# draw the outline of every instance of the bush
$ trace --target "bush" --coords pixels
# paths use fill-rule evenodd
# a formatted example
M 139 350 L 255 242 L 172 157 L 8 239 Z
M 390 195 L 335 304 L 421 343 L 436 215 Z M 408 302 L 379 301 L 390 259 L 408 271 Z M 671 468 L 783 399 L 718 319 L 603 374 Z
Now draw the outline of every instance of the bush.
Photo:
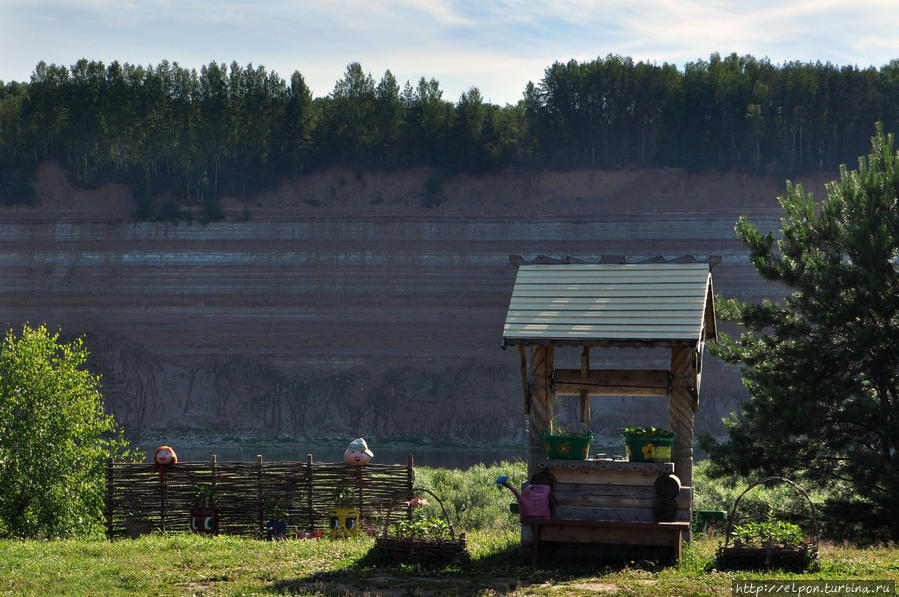
M 784 483 L 773 482 L 754 488 L 743 496 L 736 513 L 737 523 L 783 521 L 799 525 L 804 531 L 811 532 L 811 512 L 807 500 L 794 488 Z M 726 510 L 729 516 L 737 499 L 746 488 L 758 479 L 736 475 L 724 476 L 713 476 L 714 466 L 708 459 L 695 463 L 694 470 L 693 488 L 694 496 L 694 510 Z M 821 517 L 821 506 L 829 496 L 819 491 L 808 493 L 816 507 L 820 534 L 826 535 L 830 527 Z
M 99 378 L 82 368 L 88 355 L 80 339 L 67 344 L 59 342 L 58 334 L 49 334 L 45 326 L 34 329 L 25 324 L 20 337 L 9 331 L 0 347 L 0 534 L 17 537 L 57 537 L 94 534 L 101 531 L 105 489 L 105 464 L 108 457 L 127 457 L 131 454 L 114 418 L 104 413 Z
M 416 486 L 431 490 L 440 498 L 447 510 L 451 523 L 455 529 L 464 531 L 481 530 L 506 530 L 519 528 L 519 516 L 510 512 L 508 504 L 515 498 L 507 489 L 498 487 L 495 481 L 500 475 L 508 475 L 512 484 L 516 486 L 526 479 L 526 463 L 522 461 L 512 462 L 505 461 L 488 466 L 480 464 L 463 471 L 450 469 L 421 467 L 416 469 Z M 443 518 L 443 512 L 435 500 L 429 500 L 427 505 L 420 508 L 424 518 Z

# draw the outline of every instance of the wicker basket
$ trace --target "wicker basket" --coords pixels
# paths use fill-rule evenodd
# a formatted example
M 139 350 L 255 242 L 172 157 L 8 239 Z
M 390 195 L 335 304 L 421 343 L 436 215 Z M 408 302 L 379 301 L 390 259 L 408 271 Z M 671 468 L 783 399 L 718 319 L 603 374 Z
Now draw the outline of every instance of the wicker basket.
M 716 557 L 716 566 L 722 570 L 737 570 L 780 569 L 799 572 L 805 570 L 817 559 L 818 549 L 818 532 L 815 508 L 807 492 L 794 482 L 782 477 L 767 477 L 750 485 L 736 500 L 729 517 L 726 536 L 724 545 L 719 547 Z M 777 546 L 751 547 L 730 545 L 735 524 L 737 509 L 742 498 L 751 490 L 758 486 L 771 481 L 784 482 L 796 489 L 806 500 L 810 506 L 812 529 L 812 541 L 803 543 L 797 546 Z
M 411 537 L 395 537 L 388 534 L 390 526 L 390 513 L 388 513 L 383 535 L 377 538 L 372 552 L 396 561 L 409 562 L 430 562 L 467 561 L 470 557 L 466 549 L 465 535 L 461 534 L 457 537 L 445 507 L 441 500 L 430 490 L 419 488 L 415 488 L 412 493 L 423 492 L 433 497 L 440 506 L 449 527 L 451 539 Z

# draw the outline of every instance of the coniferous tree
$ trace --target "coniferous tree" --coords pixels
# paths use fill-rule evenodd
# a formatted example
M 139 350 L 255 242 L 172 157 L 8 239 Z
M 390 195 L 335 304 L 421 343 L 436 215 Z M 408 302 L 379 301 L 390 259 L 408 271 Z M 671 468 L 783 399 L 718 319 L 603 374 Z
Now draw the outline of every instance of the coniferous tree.
M 796 62 L 779 66 L 748 56 L 712 54 L 709 59 L 688 63 L 684 70 L 614 55 L 583 62 L 573 60 L 548 66 L 540 83 L 529 84 L 520 103 L 499 107 L 468 91 L 454 104 L 444 100 L 438 80 L 422 78 L 401 88 L 389 70 L 377 85 L 358 63 L 351 63 L 328 97 L 313 99 L 299 72 L 293 74 L 289 87 L 277 74 L 258 67 L 213 62 L 196 72 L 165 61 L 155 67 L 81 60 L 69 68 L 39 62 L 29 83 L 3 85 L 0 95 L 0 202 L 29 201 L 35 169 L 46 158 L 61 161 L 77 181 L 93 186 L 112 181 L 127 182 L 141 203 L 140 218 L 158 217 L 152 198 L 169 192 L 173 201 L 198 206 L 224 193 L 246 196 L 308 169 L 340 165 L 359 169 L 404 166 L 436 167 L 443 173 L 518 166 L 566 168 L 674 167 L 750 170 L 790 175 L 812 170 L 836 171 L 838 165 L 865 150 L 871 123 L 883 120 L 886 131 L 899 128 L 899 69 L 897 60 L 878 69 Z
M 725 336 L 714 352 L 728 362 L 741 365 L 742 379 L 752 398 L 727 421 L 730 442 L 719 445 L 706 438 L 711 457 L 721 471 L 796 476 L 813 485 L 833 491 L 826 507 L 831 534 L 870 540 L 899 540 L 899 359 L 899 160 L 891 135 L 885 136 L 879 124 L 870 153 L 853 172 L 842 166 L 840 179 L 827 185 L 827 199 L 818 203 L 799 186 L 788 185 L 786 195 L 780 200 L 785 214 L 780 235 L 764 234 L 742 217 L 736 231 L 750 250 L 752 262 L 763 278 L 793 291 L 779 303 L 748 304 L 733 299 L 720 303 L 722 317 L 739 323 L 746 330 L 737 341 Z

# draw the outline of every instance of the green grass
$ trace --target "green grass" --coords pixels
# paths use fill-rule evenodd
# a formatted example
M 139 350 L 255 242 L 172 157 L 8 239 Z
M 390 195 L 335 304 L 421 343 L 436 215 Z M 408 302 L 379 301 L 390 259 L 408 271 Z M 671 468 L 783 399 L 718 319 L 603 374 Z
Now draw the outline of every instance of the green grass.
M 373 543 L 371 538 L 341 541 L 319 540 L 268 542 L 232 537 L 205 538 L 183 534 L 149 536 L 137 540 L 101 541 L 0 541 L 0 594 L 19 595 L 233 595 L 256 594 L 347 595 L 368 593 L 374 595 L 582 595 L 588 593 L 639 595 L 729 595 L 733 579 L 874 579 L 899 580 L 899 550 L 889 547 L 861 549 L 823 545 L 818 570 L 808 574 L 740 572 L 718 572 L 712 568 L 717 539 L 707 537 L 688 545 L 678 567 L 658 568 L 646 562 L 603 564 L 588 560 L 547 559 L 539 568 L 531 568 L 526 554 L 519 550 L 517 533 L 509 531 L 475 531 L 468 534 L 471 563 L 436 568 L 384 564 L 366 556 Z

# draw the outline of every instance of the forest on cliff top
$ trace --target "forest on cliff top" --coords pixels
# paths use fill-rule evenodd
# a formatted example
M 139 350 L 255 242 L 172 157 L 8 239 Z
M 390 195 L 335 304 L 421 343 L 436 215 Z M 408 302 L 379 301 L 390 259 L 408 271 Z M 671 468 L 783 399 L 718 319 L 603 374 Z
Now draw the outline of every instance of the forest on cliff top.
M 35 200 L 31 181 L 38 164 L 47 159 L 60 160 L 80 184 L 127 183 L 138 200 L 137 219 L 176 219 L 180 204 L 202 205 L 208 219 L 220 218 L 219 195 L 248 196 L 302 173 L 335 166 L 364 170 L 425 166 L 436 170 L 428 185 L 438 189 L 443 175 L 508 168 L 595 168 L 668 167 L 769 172 L 783 177 L 816 170 L 833 171 L 864 153 L 877 120 L 890 132 L 899 127 L 899 58 L 878 69 L 794 62 L 779 65 L 749 56 L 712 54 L 709 60 L 697 60 L 680 69 L 613 55 L 585 62 L 554 62 L 536 85 L 529 81 L 518 104 L 501 106 L 486 103 L 477 88 L 471 88 L 454 101 L 445 100 L 438 80 L 425 78 L 401 85 L 388 69 L 378 81 L 358 63 L 351 63 L 328 96 L 314 98 L 298 70 L 287 80 L 261 66 L 211 63 L 196 70 L 165 61 L 148 66 L 81 60 L 70 67 L 38 63 L 29 82 L 0 82 L 0 203 L 30 203 Z M 169 196 L 167 204 L 152 201 L 159 196 Z M 423 202 L 434 196 L 425 189 Z

